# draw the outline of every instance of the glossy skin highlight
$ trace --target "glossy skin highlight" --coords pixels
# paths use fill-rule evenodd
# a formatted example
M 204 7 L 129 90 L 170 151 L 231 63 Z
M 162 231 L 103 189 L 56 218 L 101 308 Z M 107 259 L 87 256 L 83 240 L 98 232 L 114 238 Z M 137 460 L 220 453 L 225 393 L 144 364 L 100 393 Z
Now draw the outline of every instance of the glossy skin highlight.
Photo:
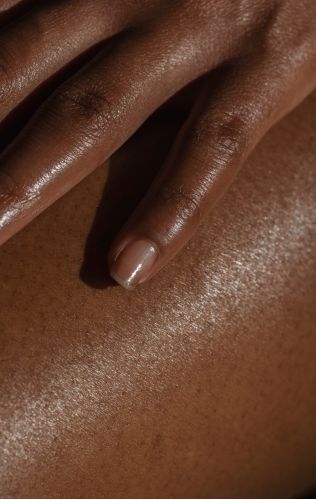
M 0 249 L 0 381 L 0 492 L 2 497 L 196 498 L 293 497 L 314 485 L 316 465 L 316 363 L 316 252 L 316 98 L 315 94 L 265 136 L 222 201 L 200 227 L 194 239 L 169 267 L 131 294 L 107 280 L 97 284 L 103 252 L 129 212 L 135 206 L 168 153 L 173 137 L 185 117 L 182 101 L 159 113 L 105 165 Z M 110 237 L 104 240 L 104 220 Z
M 206 216 L 224 194 L 252 150 L 268 130 L 312 92 L 316 84 L 316 4 L 314 0 L 240 0 L 236 2 L 203 0 L 145 0 L 64 0 L 56 2 L 5 2 L 0 8 L 3 14 L 0 38 L 0 121 L 5 134 L 17 107 L 28 103 L 28 117 L 32 117 L 17 137 L 12 137 L 0 160 L 0 244 L 7 240 L 109 158 L 161 106 L 194 81 L 198 80 L 196 93 L 186 120 L 174 141 L 174 145 L 152 184 L 132 214 L 126 214 L 126 223 L 108 251 L 108 263 L 112 276 L 122 285 L 129 288 L 149 279 L 168 263 L 190 239 Z M 150 267 L 145 252 L 129 251 L 132 241 L 148 241 L 158 252 Z M 39 91 L 43 106 L 29 104 Z

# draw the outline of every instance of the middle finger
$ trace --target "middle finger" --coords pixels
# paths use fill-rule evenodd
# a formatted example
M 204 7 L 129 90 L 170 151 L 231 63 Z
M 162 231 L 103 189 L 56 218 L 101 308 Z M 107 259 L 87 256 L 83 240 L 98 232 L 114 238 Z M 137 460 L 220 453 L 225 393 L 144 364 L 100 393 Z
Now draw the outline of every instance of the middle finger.
M 2 30 L 0 36 L 0 122 L 33 91 L 40 85 L 74 59 L 93 46 L 122 31 L 132 15 L 122 8 L 123 3 L 109 0 L 96 1 L 76 0 L 75 2 L 63 1 L 48 3 L 41 3 L 22 17 Z

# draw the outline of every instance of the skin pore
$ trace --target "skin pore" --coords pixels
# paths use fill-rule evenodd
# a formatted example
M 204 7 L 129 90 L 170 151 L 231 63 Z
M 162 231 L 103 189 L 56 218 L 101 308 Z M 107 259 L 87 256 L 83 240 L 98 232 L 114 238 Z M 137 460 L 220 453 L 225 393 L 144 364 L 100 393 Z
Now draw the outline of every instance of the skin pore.
M 0 384 L 0 492 L 3 497 L 198 497 L 293 496 L 314 484 L 316 464 L 316 308 L 316 169 L 316 98 L 315 94 L 269 132 L 247 162 L 234 184 L 178 257 L 148 283 L 131 292 L 115 285 L 107 276 L 104 253 L 159 168 L 183 119 L 182 104 L 164 109 L 105 166 L 98 170 L 0 249 Z

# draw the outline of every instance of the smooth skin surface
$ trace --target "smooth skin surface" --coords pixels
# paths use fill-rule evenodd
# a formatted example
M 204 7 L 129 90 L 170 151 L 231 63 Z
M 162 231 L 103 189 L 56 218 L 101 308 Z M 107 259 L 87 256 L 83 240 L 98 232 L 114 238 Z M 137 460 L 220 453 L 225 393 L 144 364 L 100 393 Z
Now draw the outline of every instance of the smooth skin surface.
M 126 214 L 126 224 L 113 243 L 107 257 L 112 276 L 124 287 L 130 288 L 147 280 L 168 263 L 189 240 L 205 217 L 227 189 L 247 157 L 268 129 L 303 100 L 316 87 L 316 4 L 315 0 L 120 0 L 60 0 L 56 1 L 5 1 L 2 5 L 2 25 L 0 35 L 0 118 L 3 136 L 7 135 L 10 146 L 0 158 L 0 244 L 4 242 L 111 156 L 141 125 L 157 109 L 190 83 L 200 78 L 199 87 L 189 113 L 154 181 L 143 196 L 134 212 Z M 22 133 L 16 137 L 7 131 L 14 111 L 18 106 L 27 107 Z M 38 92 L 44 102 L 42 106 L 30 105 Z
M 316 168 L 316 98 L 315 94 L 267 135 L 214 212 L 208 216 L 184 251 L 159 275 L 132 293 L 112 284 L 106 275 L 100 278 L 100 263 L 109 244 L 163 162 L 175 134 L 186 115 L 182 98 L 160 113 L 110 161 L 79 186 L 0 249 L 0 451 L 0 492 L 2 497 L 102 497 L 292 497 L 314 485 L 316 473 Z

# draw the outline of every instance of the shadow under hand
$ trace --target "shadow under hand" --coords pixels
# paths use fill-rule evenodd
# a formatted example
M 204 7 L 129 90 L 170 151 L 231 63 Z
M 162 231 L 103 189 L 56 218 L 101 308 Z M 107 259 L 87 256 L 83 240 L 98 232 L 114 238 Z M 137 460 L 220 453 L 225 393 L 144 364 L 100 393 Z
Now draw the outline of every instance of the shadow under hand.
M 115 285 L 108 273 L 106 263 L 107 254 L 115 237 L 132 212 L 136 207 L 144 195 L 164 161 L 169 150 L 187 114 L 187 110 L 165 107 L 151 117 L 144 125 L 110 160 L 109 171 L 102 198 L 86 243 L 83 263 L 80 275 L 83 282 L 92 287 L 100 289 Z

